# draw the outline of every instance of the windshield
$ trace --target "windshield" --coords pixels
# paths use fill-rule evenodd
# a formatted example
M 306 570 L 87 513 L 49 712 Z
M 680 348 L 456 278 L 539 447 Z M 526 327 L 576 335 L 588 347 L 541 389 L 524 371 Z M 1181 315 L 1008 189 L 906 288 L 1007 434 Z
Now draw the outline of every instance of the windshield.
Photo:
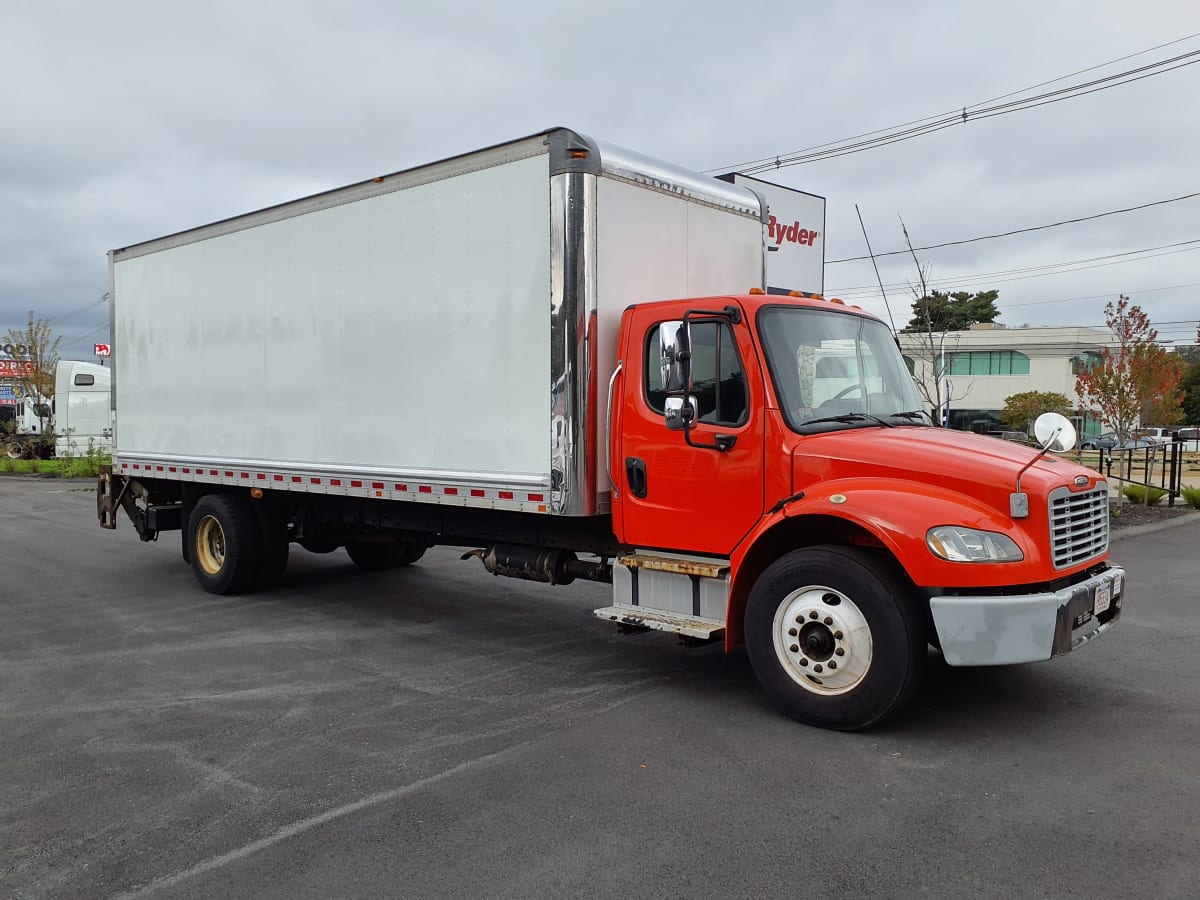
M 889 330 L 882 322 L 857 315 L 809 308 L 775 307 L 764 309 L 758 316 L 758 326 L 770 370 L 785 417 L 792 428 L 803 433 L 849 426 L 929 424 L 911 377 Z

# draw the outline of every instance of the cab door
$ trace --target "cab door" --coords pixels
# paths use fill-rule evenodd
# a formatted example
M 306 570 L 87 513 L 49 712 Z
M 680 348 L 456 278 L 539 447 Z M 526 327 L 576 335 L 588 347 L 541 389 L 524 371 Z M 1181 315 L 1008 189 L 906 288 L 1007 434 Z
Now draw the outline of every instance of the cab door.
M 691 322 L 693 389 L 698 417 L 688 433 L 692 446 L 682 431 L 668 430 L 664 420 L 665 398 L 658 327 L 664 322 L 682 319 L 683 308 L 634 307 L 625 335 L 620 436 L 611 445 L 620 449 L 611 466 L 620 488 L 614 503 L 614 525 L 621 540 L 638 548 L 656 548 L 727 556 L 763 514 L 764 388 L 761 372 L 744 314 L 738 324 L 719 318 L 698 318 Z M 733 445 L 724 451 L 713 448 L 719 437 Z

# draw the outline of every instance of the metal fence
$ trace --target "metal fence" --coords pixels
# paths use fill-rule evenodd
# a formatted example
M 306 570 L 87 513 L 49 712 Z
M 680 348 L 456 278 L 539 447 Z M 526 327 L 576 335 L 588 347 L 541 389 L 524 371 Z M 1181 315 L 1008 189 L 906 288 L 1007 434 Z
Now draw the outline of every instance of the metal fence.
M 1180 442 L 1169 442 L 1144 447 L 1103 449 L 1099 450 L 1099 462 L 1096 468 L 1108 478 L 1111 486 L 1116 478 L 1128 484 L 1163 490 L 1166 494 L 1167 505 L 1173 507 L 1181 495 L 1185 456 L 1184 445 Z

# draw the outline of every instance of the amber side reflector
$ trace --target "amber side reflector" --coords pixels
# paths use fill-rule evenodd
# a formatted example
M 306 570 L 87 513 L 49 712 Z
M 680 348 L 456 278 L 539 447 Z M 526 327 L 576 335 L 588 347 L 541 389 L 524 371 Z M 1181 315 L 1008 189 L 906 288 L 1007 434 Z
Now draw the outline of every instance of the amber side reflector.
M 584 150 L 573 150 L 569 152 L 569 157 L 575 159 L 586 159 L 588 156 L 588 152 Z
M 748 292 L 751 295 L 761 295 L 765 293 L 763 289 L 756 287 L 751 287 Z
M 263 492 L 261 488 L 254 487 L 250 491 L 252 498 L 257 499 L 261 499 L 263 496 Z
M 383 177 L 376 177 L 372 179 L 374 183 L 380 183 L 384 180 Z

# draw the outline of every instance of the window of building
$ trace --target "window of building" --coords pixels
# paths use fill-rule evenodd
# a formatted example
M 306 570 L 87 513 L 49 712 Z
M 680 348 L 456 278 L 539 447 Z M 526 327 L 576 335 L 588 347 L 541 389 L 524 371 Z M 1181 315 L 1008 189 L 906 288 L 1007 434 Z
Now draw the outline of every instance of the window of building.
M 1088 351 L 1072 358 L 1071 362 L 1072 368 L 1072 373 L 1076 375 L 1086 374 L 1090 372 L 1103 361 L 1103 357 L 1101 353 Z
M 1030 371 L 1029 357 L 1016 351 L 1002 350 L 1000 351 L 980 351 L 958 352 L 949 355 L 950 375 L 1028 375 Z

